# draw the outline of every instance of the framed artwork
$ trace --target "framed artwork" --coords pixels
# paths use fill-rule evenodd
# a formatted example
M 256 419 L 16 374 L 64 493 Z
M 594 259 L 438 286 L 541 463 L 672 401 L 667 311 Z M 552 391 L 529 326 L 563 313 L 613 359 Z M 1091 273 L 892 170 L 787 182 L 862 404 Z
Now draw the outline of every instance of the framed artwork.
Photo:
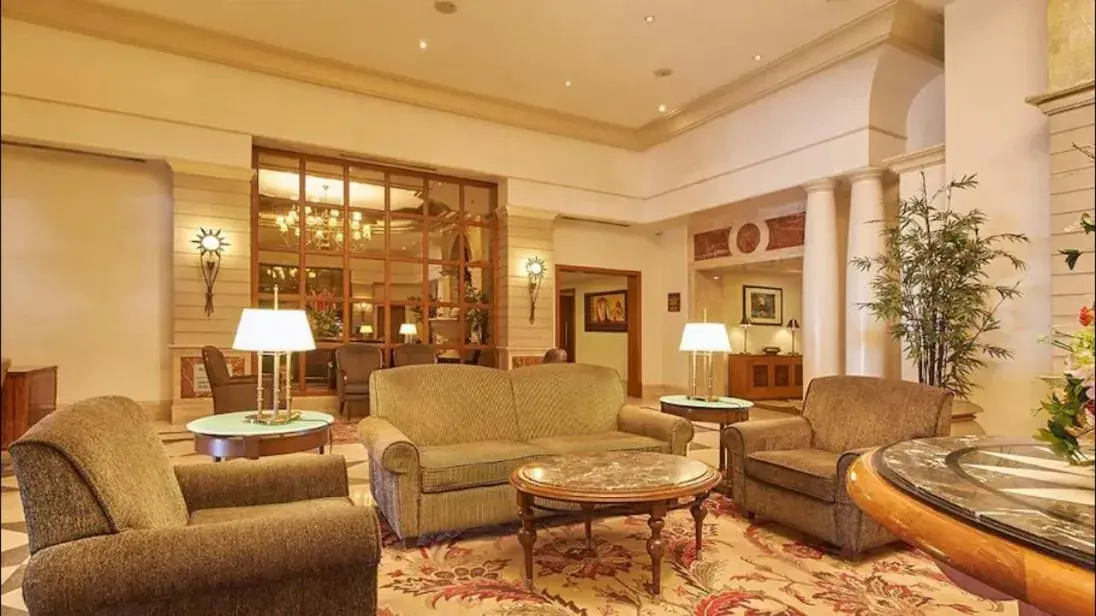
M 667 298 L 667 311 L 671 313 L 678 313 L 681 309 L 681 294 L 677 291 L 672 293 L 668 293 Z
M 743 314 L 749 317 L 750 321 L 753 325 L 774 325 L 779 326 L 783 324 L 783 290 L 779 288 L 743 285 Z
M 626 290 L 613 291 L 584 294 L 584 312 L 585 332 L 627 332 L 627 299 Z

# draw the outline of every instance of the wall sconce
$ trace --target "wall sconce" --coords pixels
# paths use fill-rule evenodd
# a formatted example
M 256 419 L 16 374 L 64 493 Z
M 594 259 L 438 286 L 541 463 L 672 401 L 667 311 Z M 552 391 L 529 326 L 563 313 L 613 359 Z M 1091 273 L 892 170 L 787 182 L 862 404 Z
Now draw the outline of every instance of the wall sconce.
M 535 318 L 535 307 L 546 268 L 544 260 L 537 256 L 533 256 L 528 259 L 525 264 L 525 270 L 529 281 L 530 313 L 529 322 L 533 325 Z
M 205 313 L 207 317 L 212 315 L 214 311 L 213 298 L 213 288 L 221 267 L 222 252 L 229 244 L 223 236 L 220 229 L 216 230 L 200 228 L 196 239 L 192 240 L 199 251 L 200 264 L 205 285 Z

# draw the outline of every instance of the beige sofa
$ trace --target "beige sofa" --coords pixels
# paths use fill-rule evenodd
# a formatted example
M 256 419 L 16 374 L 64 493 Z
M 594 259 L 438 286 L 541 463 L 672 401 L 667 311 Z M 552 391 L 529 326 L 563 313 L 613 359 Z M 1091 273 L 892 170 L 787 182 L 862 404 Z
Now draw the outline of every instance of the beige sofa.
M 391 527 L 404 542 L 412 545 L 420 535 L 513 521 L 517 517 L 515 494 L 508 482 L 510 473 L 524 463 L 546 456 L 621 450 L 656 451 L 684 455 L 694 432 L 689 421 L 651 410 L 626 406 L 622 383 L 615 369 L 577 364 L 548 364 L 505 371 L 469 365 L 442 364 L 403 367 L 374 372 L 371 376 L 371 415 L 360 423 L 360 435 L 368 451 L 372 494 Z

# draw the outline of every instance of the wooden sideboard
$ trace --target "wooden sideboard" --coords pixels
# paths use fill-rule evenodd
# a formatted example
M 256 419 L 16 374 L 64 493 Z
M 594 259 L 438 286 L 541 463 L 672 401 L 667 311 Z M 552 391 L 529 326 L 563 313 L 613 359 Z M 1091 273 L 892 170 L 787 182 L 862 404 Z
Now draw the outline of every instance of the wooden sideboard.
M 0 406 L 0 444 L 5 450 L 11 442 L 19 438 L 34 424 L 56 408 L 57 386 L 57 366 L 13 366 L 8 372 L 3 383 L 2 402 Z
M 774 399 L 801 399 L 803 395 L 803 378 L 802 355 L 767 355 L 737 354 L 730 356 L 727 381 L 728 385 L 727 395 L 754 401 Z

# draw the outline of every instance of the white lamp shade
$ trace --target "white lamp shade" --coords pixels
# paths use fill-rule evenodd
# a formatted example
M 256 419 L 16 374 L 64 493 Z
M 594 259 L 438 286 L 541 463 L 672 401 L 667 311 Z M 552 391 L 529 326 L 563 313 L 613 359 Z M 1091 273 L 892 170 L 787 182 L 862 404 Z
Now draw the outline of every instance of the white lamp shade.
M 404 323 L 400 326 L 398 334 L 403 335 L 417 335 L 417 326 L 413 323 Z
M 243 310 L 232 347 L 236 350 L 258 352 L 297 352 L 316 349 L 311 327 L 304 310 L 260 309 L 248 308 Z
M 374 333 L 372 325 L 366 324 L 360 326 L 359 332 L 363 334 L 370 334 Z
M 679 348 L 680 351 L 701 352 L 731 352 L 731 345 L 726 327 L 721 323 L 687 323 L 684 328 Z

